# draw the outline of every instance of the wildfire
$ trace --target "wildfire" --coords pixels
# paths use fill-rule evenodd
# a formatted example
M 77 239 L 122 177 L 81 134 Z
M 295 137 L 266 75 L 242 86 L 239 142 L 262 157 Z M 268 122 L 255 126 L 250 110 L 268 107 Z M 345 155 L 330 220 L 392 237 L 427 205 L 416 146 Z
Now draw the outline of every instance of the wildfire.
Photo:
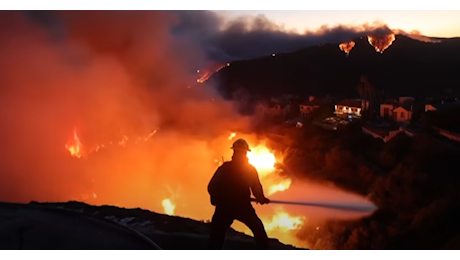
M 374 47 L 374 48 L 377 52 L 382 53 L 392 44 L 395 39 L 396 39 L 394 34 L 388 34 L 390 35 L 376 36 L 368 36 L 368 41 L 370 45 Z
M 269 196 L 275 193 L 280 191 L 284 191 L 288 189 L 290 189 L 289 188 L 291 184 L 291 180 L 289 179 L 287 179 L 277 184 L 274 184 L 270 186 L 268 192 L 268 196 Z
M 83 150 L 83 146 L 75 130 L 73 134 L 73 139 L 71 143 L 65 145 L 65 148 L 69 151 L 72 156 L 79 158 L 81 158 L 83 153 L 86 155 L 99 151 L 99 150 L 108 146 L 107 144 L 103 144 L 94 145 L 91 149 L 86 146 L 85 150 Z M 123 135 L 120 141 L 110 141 L 108 144 L 111 145 L 117 144 L 117 145 L 125 147 L 130 139 L 125 135 Z M 146 142 L 160 129 L 158 128 L 145 137 L 132 138 L 135 140 L 134 143 L 137 144 L 140 140 Z
M 275 165 L 280 159 L 275 156 L 274 152 L 269 149 L 263 142 L 256 145 L 249 140 L 251 151 L 247 155 L 250 164 L 256 168 L 259 174 L 260 180 L 264 188 L 266 196 L 271 196 L 276 193 L 284 191 L 290 188 L 292 180 L 279 175 Z M 287 243 L 295 243 L 295 236 L 286 231 L 298 230 L 302 225 L 304 219 L 302 217 L 294 216 L 283 210 L 279 209 L 276 213 L 268 213 L 261 215 L 269 235 L 281 239 Z M 100 149 L 111 145 L 118 146 L 125 146 L 129 142 L 141 142 L 149 140 L 158 130 L 158 129 L 143 137 L 122 136 L 118 141 L 114 140 L 105 144 L 98 145 L 91 149 L 86 144 L 82 145 L 80 138 L 77 134 L 77 132 L 73 132 L 73 140 L 65 146 L 72 156 L 80 158 L 83 152 L 85 156 Z M 177 207 L 174 192 L 170 191 L 171 195 L 159 200 L 161 204 L 164 214 L 171 215 L 175 215 Z M 238 134 L 234 132 L 223 138 L 229 142 L 235 139 Z M 246 226 L 242 225 L 234 228 L 242 232 L 249 232 Z M 222 160 L 216 159 L 214 163 L 221 165 L 223 161 L 223 157 Z M 92 195 L 93 199 L 99 198 L 94 192 Z M 83 200 L 87 200 L 92 197 L 89 195 Z
M 174 215 L 175 207 L 176 207 L 173 202 L 169 199 L 164 199 L 162 202 L 163 210 L 164 208 L 164 213 L 168 215 Z
M 226 63 L 225 65 L 222 65 L 217 69 L 213 72 L 212 71 L 208 71 L 202 74 L 197 80 L 198 83 L 203 83 L 207 81 L 214 73 L 216 73 L 222 69 L 226 67 L 230 66 L 230 63 Z M 197 73 L 200 73 L 200 70 L 197 70 Z
M 351 42 L 347 42 L 339 44 L 339 46 L 340 50 L 344 51 L 347 55 L 348 56 L 350 52 L 355 45 L 355 42 L 353 41 L 349 41 Z
M 228 136 L 228 140 L 233 140 L 233 139 L 236 135 L 236 133 L 231 133 L 229 137 Z
M 70 154 L 75 157 L 80 158 L 81 158 L 82 154 L 82 145 L 76 131 L 74 131 L 73 135 L 73 139 L 71 143 L 65 145 L 66 149 L 69 150 Z
M 264 223 L 265 226 L 267 231 L 273 231 L 277 229 L 284 232 L 287 231 L 295 230 L 299 230 L 302 226 L 304 222 L 305 218 L 306 217 L 294 217 L 283 211 L 278 211 L 277 214 L 272 217 L 271 221 L 267 222 L 269 223 Z
M 254 148 L 251 148 L 251 152 L 248 152 L 247 156 L 249 160 L 249 163 L 255 167 L 259 172 L 262 176 L 264 176 L 270 173 L 275 170 L 275 167 L 276 159 L 274 154 L 268 150 L 268 148 L 263 145 L 260 145 Z

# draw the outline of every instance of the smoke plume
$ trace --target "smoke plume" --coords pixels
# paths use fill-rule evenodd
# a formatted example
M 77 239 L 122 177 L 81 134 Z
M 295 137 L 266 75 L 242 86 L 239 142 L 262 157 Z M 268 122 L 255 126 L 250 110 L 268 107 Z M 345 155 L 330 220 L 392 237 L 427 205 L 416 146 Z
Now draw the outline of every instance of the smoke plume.
M 369 35 L 377 35 L 394 33 L 401 34 L 423 41 L 433 41 L 429 38 L 421 35 L 419 31 L 406 32 L 402 30 L 389 28 L 389 26 L 379 21 L 358 25 L 342 25 L 332 26 L 324 25 L 318 29 L 312 30 L 307 29 L 303 32 L 288 30 L 265 17 L 264 15 L 252 16 L 242 16 L 232 20 L 227 21 L 223 16 L 211 11 L 174 11 L 180 18 L 174 29 L 175 35 L 186 35 L 194 41 L 197 45 L 201 45 L 210 59 L 225 62 L 236 60 L 249 59 L 273 54 L 274 53 L 293 52 L 310 46 L 329 43 L 337 44 Z
M 0 13 L 0 111 L 1 129 L 0 200 L 13 202 L 78 200 L 94 204 L 105 204 L 129 207 L 139 207 L 162 212 L 162 200 L 167 199 L 177 207 L 175 214 L 198 219 L 209 219 L 212 213 L 206 186 L 217 166 L 216 159 L 231 157 L 229 134 L 236 131 L 253 145 L 258 145 L 258 138 L 250 133 L 251 120 L 236 113 L 234 104 L 223 100 L 210 89 L 196 83 L 196 67 L 210 59 L 207 52 L 202 52 L 203 45 L 229 57 L 247 57 L 275 51 L 292 49 L 338 36 L 348 38 L 352 32 L 345 28 L 325 28 L 306 37 L 275 30 L 272 24 L 264 18 L 255 19 L 250 30 L 243 19 L 232 23 L 222 32 L 218 26 L 220 20 L 206 12 L 114 11 L 62 11 L 42 13 L 4 12 Z M 103 143 L 107 146 L 123 138 L 128 144 L 124 147 L 103 148 L 89 157 L 79 158 L 71 157 L 65 145 L 74 138 L 76 133 L 84 149 Z M 159 128 L 148 141 L 138 143 L 133 142 Z M 259 37 L 272 39 L 270 44 L 261 44 Z M 184 28 L 187 17 L 195 22 Z
M 203 59 L 199 49 L 192 48 L 171 36 L 170 29 L 178 19 L 170 13 L 145 11 L 137 12 L 64 11 L 40 16 L 16 12 L 2 12 L 0 30 L 0 64 L 1 110 L 2 130 L 0 199 L 8 201 L 53 200 L 67 200 L 73 197 L 77 198 L 85 191 L 92 193 L 95 182 L 108 187 L 115 182 L 123 187 L 143 182 L 148 186 L 143 192 L 154 192 L 155 178 L 139 181 L 140 176 L 151 176 L 154 171 L 151 167 L 164 167 L 157 174 L 173 179 L 187 171 L 190 161 L 208 161 L 213 168 L 214 158 L 195 158 L 201 156 L 209 156 L 212 151 L 206 142 L 239 127 L 246 129 L 247 120 L 235 113 L 232 104 L 223 101 L 211 91 L 194 84 L 196 75 L 189 70 L 197 59 Z M 124 154 L 82 163 L 69 156 L 64 144 L 77 132 L 83 144 L 110 141 L 123 135 L 132 136 L 148 134 L 158 127 L 162 127 L 158 135 L 163 135 L 157 153 L 135 152 L 128 149 Z M 138 191 L 129 189 L 116 191 L 129 197 Z M 199 176 L 212 174 L 213 169 L 204 167 Z M 104 199 L 103 194 L 97 194 L 103 202 L 114 202 L 115 197 Z M 178 168 L 164 169 L 173 164 Z M 150 195 L 143 194 L 145 202 Z

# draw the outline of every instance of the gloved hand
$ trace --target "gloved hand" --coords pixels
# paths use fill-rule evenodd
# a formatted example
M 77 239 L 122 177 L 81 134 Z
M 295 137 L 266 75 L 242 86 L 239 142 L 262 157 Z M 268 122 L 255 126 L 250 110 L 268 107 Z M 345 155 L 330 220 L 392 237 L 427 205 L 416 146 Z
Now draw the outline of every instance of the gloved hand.
M 266 204 L 270 203 L 270 200 L 268 198 L 265 197 L 263 198 L 259 200 L 258 199 L 258 203 L 263 204 L 261 205 Z

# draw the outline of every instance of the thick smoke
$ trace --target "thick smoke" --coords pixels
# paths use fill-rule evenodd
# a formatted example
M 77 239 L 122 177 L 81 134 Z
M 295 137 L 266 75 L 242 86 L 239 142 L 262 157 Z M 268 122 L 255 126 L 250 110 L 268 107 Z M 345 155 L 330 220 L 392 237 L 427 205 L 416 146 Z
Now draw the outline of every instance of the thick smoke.
M 197 60 L 204 59 L 199 49 L 192 48 L 171 36 L 170 29 L 178 20 L 172 13 L 143 11 L 139 12 L 66 11 L 40 15 L 15 12 L 2 12 L 0 20 L 0 80 L 1 155 L 0 201 L 60 200 L 79 199 L 83 192 L 96 193 L 101 203 L 148 207 L 161 204 L 160 197 L 169 196 L 164 186 L 176 179 L 179 184 L 189 181 L 192 191 L 197 180 L 188 180 L 186 176 L 208 179 L 215 167 L 212 140 L 237 128 L 246 129 L 248 120 L 235 113 L 232 104 L 221 100 L 211 91 L 196 84 L 196 76 L 190 68 Z M 147 134 L 160 126 L 157 149 L 131 150 L 114 155 L 101 152 L 99 159 L 83 161 L 71 157 L 65 146 L 76 130 L 84 145 L 120 139 L 122 135 L 133 136 Z M 191 163 L 210 161 L 200 169 L 196 164 L 192 170 Z M 154 197 L 155 191 L 163 195 Z
M 211 59 L 223 62 L 246 59 L 256 58 L 274 53 L 293 52 L 309 46 L 330 43 L 336 44 L 369 35 L 373 35 L 394 33 L 403 34 L 422 41 L 432 41 L 427 37 L 423 36 L 417 31 L 407 33 L 401 30 L 394 30 L 389 28 L 389 26 L 381 22 L 375 22 L 358 26 L 344 25 L 340 25 L 331 27 L 327 25 L 315 30 L 307 30 L 303 32 L 290 31 L 268 19 L 264 15 L 252 16 L 242 16 L 233 20 L 227 21 L 220 15 L 211 11 L 174 11 L 174 13 L 178 13 L 180 18 L 179 24 L 175 25 L 174 32 L 179 35 L 186 35 L 195 40 L 195 43 L 201 45 Z
M 2 12 L 0 16 L 0 117 L 1 123 L 0 200 L 13 202 L 82 200 L 89 203 L 145 208 L 159 212 L 163 211 L 161 201 L 169 197 L 177 207 L 176 214 L 198 219 L 209 219 L 212 213 L 206 186 L 217 165 L 215 160 L 224 157 L 228 160 L 231 154 L 229 134 L 235 131 L 254 145 L 258 144 L 255 135 L 240 133 L 251 129 L 251 120 L 236 113 L 233 104 L 223 100 L 201 84 L 196 84 L 196 67 L 209 58 L 200 50 L 203 43 L 234 56 L 244 56 L 251 52 L 252 45 L 238 53 L 237 46 L 225 42 L 226 37 L 218 38 L 214 26 L 200 27 L 200 12 L 195 13 L 197 23 L 194 34 L 189 30 L 186 34 L 177 30 L 184 21 L 184 13 L 149 11 L 62 11 L 64 12 L 38 13 Z M 102 149 L 86 158 L 72 158 L 64 145 L 72 139 L 75 130 L 79 136 L 84 148 L 97 144 L 120 140 L 124 134 L 129 138 L 127 148 Z M 130 140 L 147 135 L 159 127 L 159 131 L 147 142 L 135 145 Z M 239 35 L 241 26 L 236 23 L 226 31 Z M 194 36 L 207 34 L 210 41 L 198 42 Z M 292 36 L 293 48 L 302 44 L 296 37 Z M 268 27 L 261 22 L 257 26 L 269 33 Z M 258 43 L 257 37 L 248 38 Z

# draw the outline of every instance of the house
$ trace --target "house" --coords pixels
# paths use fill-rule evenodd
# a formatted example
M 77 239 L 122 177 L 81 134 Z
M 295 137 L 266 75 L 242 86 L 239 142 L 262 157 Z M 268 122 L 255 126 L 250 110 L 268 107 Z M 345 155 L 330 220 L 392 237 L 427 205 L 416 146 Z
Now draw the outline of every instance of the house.
M 369 107 L 369 101 L 360 99 L 348 99 L 338 102 L 335 106 L 335 113 L 337 117 L 356 118 L 360 118 L 362 114 L 363 110 L 370 108 Z
M 306 117 L 312 112 L 319 107 L 324 104 L 327 103 L 328 100 L 325 98 L 319 98 L 312 96 L 310 96 L 308 101 L 307 102 L 303 102 L 299 104 L 300 115 L 304 117 Z
M 256 114 L 264 116 L 273 117 L 280 116 L 284 116 L 288 115 L 291 111 L 292 107 L 291 104 L 281 104 L 273 102 L 269 102 L 268 104 L 259 103 L 256 107 Z
M 401 124 L 409 124 L 412 119 L 413 110 L 414 102 L 414 97 L 401 97 L 397 100 L 391 98 L 380 105 L 380 118 L 390 119 Z

